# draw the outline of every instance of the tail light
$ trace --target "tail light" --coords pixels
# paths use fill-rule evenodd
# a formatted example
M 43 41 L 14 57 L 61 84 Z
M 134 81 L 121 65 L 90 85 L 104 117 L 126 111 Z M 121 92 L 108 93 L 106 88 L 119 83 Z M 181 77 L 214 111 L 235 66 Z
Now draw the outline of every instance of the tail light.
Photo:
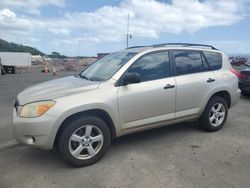
M 234 74 L 240 79 L 242 80 L 247 79 L 248 79 L 248 77 L 247 73 L 243 72 L 239 72 L 235 69 L 232 68 L 230 71 Z
M 240 78 L 240 74 L 236 69 L 232 68 L 230 71 L 239 78 Z
M 247 73 L 243 72 L 240 72 L 240 74 L 239 78 L 243 80 L 249 79 L 248 78 L 248 77 Z

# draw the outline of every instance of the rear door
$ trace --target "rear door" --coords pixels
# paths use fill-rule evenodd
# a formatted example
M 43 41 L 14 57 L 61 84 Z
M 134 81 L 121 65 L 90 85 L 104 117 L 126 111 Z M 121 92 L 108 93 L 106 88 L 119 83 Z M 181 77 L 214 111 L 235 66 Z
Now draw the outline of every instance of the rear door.
M 172 53 L 175 64 L 175 72 L 176 78 L 175 76 L 177 86 L 176 97 L 176 118 L 178 118 L 197 114 L 199 113 L 210 92 L 215 88 L 216 79 L 212 71 L 210 71 L 207 64 L 201 51 L 191 50 L 173 50 Z
M 172 77 L 169 53 L 168 51 L 162 51 L 158 52 L 155 52 L 144 55 L 132 64 L 125 74 L 130 73 L 139 73 L 141 81 L 140 83 L 125 85 L 127 86 L 120 86 L 118 93 L 118 103 L 119 107 L 120 119 L 122 125 L 122 129 L 126 130 L 149 125 L 166 121 L 167 120 L 175 118 L 175 81 L 174 77 Z

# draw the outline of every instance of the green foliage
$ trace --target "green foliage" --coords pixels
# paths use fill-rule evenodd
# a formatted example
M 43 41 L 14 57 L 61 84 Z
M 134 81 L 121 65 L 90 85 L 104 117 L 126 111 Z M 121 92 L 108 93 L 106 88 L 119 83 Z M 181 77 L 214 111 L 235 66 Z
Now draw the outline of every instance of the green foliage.
M 22 45 L 20 44 L 10 43 L 4 40 L 0 39 L 0 52 L 28 52 L 32 54 L 33 55 L 43 55 L 41 56 L 45 55 L 44 53 L 40 51 L 35 48 L 28 46 Z
M 48 57 L 52 58 L 56 58 L 63 59 L 68 57 L 64 55 L 62 55 L 59 53 L 54 51 L 54 53 L 53 51 L 51 55 L 48 55 Z

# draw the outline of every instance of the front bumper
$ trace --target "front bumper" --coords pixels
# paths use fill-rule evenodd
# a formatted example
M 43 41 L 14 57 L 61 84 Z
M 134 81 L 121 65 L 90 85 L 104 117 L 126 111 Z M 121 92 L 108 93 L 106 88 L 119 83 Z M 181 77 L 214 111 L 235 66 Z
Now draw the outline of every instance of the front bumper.
M 51 149 L 53 148 L 53 144 L 54 138 L 52 138 L 52 136 L 53 128 L 56 122 L 56 117 L 46 113 L 41 116 L 42 117 L 32 118 L 21 118 L 17 115 L 16 108 L 13 108 L 12 122 L 12 126 L 15 139 L 20 142 L 29 145 L 44 149 Z

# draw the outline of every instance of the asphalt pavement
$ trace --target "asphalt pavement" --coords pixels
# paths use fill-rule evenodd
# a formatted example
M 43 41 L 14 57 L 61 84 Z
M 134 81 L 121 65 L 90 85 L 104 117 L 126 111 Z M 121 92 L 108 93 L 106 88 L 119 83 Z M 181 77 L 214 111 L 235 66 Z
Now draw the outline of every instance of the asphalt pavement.
M 10 122 L 13 101 L 18 93 L 26 87 L 35 83 L 73 74 L 74 73 L 60 73 L 56 76 L 49 75 L 45 75 L 41 73 L 30 73 L 22 75 L 6 75 L 0 77 L 0 188 L 11 187 L 17 188 L 64 187 L 78 187 L 91 188 L 105 187 L 109 188 L 128 187 L 134 188 L 138 187 L 168 187 L 172 188 L 179 187 L 189 188 L 216 187 L 229 187 L 250 188 L 250 97 L 245 97 L 241 96 L 239 103 L 229 111 L 228 119 L 224 127 L 220 131 L 212 133 L 203 132 L 198 126 L 197 122 L 190 122 L 167 126 L 165 127 L 124 136 L 114 140 L 109 150 L 103 159 L 94 165 L 82 168 L 72 168 L 63 163 L 56 151 L 45 151 L 16 143 L 13 139 Z

